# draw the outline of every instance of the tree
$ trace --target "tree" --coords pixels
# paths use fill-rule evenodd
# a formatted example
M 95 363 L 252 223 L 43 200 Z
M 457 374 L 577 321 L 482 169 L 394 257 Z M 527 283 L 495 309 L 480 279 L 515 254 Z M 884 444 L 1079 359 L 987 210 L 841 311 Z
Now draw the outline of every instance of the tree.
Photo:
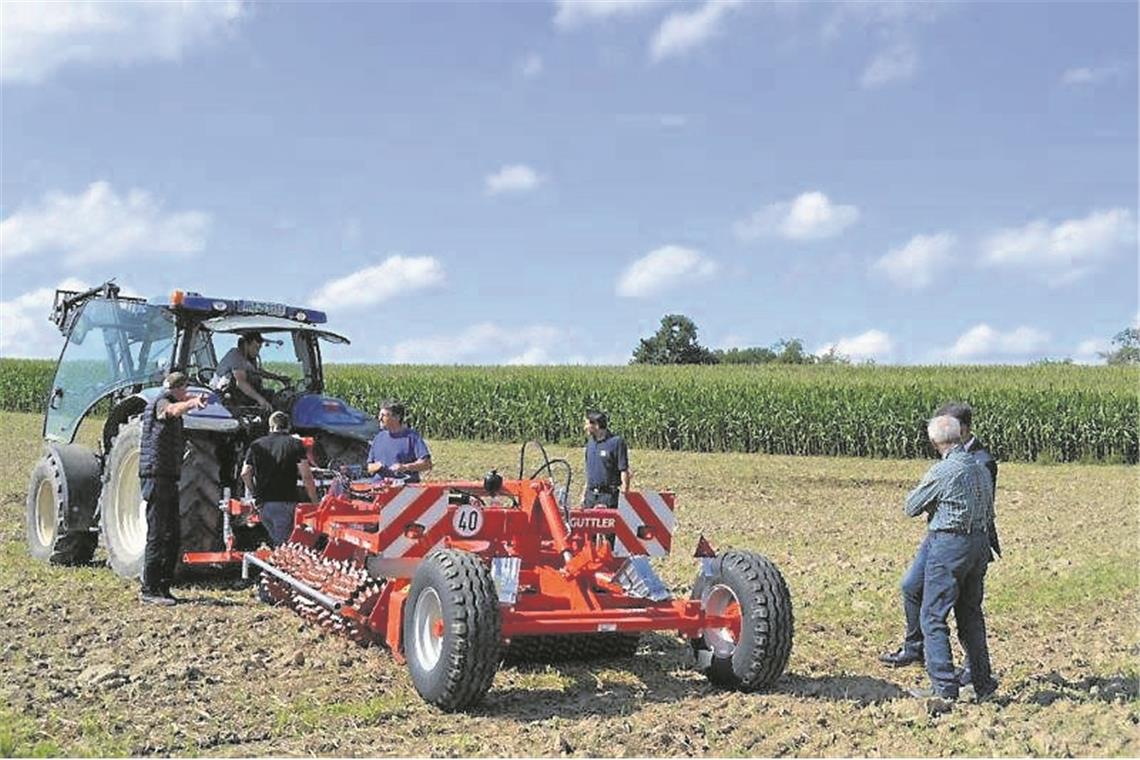
M 631 364 L 717 364 L 717 357 L 708 349 L 697 343 L 697 328 L 694 322 L 684 315 L 670 314 L 662 318 L 660 328 L 652 337 L 640 340 L 638 347 L 634 350 Z
M 744 348 L 715 349 L 713 352 L 720 364 L 767 364 L 775 361 L 777 355 L 771 348 L 755 347 Z
M 1097 353 L 1110 365 L 1131 365 L 1140 364 L 1140 327 L 1130 327 L 1118 333 L 1112 340 L 1112 344 L 1120 347 L 1110 351 Z
M 790 339 L 783 339 L 775 344 L 774 349 L 777 353 L 776 362 L 788 364 L 810 364 L 815 363 L 815 356 L 809 353 L 805 353 L 802 340 L 795 338 Z

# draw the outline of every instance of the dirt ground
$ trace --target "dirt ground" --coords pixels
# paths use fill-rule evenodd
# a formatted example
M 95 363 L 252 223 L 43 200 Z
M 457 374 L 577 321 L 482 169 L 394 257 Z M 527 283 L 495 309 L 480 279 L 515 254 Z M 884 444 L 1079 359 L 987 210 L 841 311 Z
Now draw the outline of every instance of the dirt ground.
M 648 635 L 632 660 L 502 669 L 485 701 L 470 713 L 445 714 L 422 703 L 403 669 L 381 648 L 362 649 L 314 629 L 286 609 L 268 607 L 226 582 L 175 589 L 184 602 L 171 610 L 145 607 L 137 602 L 137 587 L 104 567 L 56 568 L 31 560 L 24 545 L 24 502 L 28 476 L 39 453 L 39 418 L 29 415 L 0 414 L 0 423 L 12 445 L 0 469 L 0 755 L 393 755 L 409 756 L 911 755 L 1140 755 L 1140 614 L 1140 485 L 1135 467 L 1001 465 L 998 492 L 999 523 L 1007 556 L 990 568 L 986 608 L 1000 699 L 981 705 L 961 701 L 940 715 L 904 691 L 925 681 L 921 667 L 894 671 L 877 663 L 877 654 L 898 644 L 902 623 L 897 588 L 923 527 L 901 515 L 901 499 L 929 464 L 925 462 L 632 452 L 637 485 L 676 491 L 680 528 L 660 573 L 678 593 L 687 593 L 695 571 L 690 549 L 702 531 L 718 548 L 739 547 L 763 551 L 781 568 L 794 595 L 796 638 L 787 673 L 769 693 L 747 695 L 716 690 L 689 668 L 684 643 L 668 635 Z M 477 476 L 494 466 L 506 474 L 518 471 L 515 446 L 432 441 L 438 477 Z M 580 451 L 560 449 L 552 453 L 580 462 Z

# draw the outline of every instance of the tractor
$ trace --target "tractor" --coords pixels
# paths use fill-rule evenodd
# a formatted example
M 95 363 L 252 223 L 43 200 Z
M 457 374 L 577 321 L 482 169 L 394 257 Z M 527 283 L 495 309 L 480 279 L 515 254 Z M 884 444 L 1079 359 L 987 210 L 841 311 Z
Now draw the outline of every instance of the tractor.
M 348 344 L 348 339 L 323 327 L 328 318 L 320 311 L 273 302 L 208 297 L 178 289 L 160 303 L 122 295 L 118 286 L 109 282 L 84 292 L 56 290 L 51 319 L 65 338 L 47 402 L 43 431 L 46 452 L 33 469 L 27 498 L 26 531 L 30 553 L 38 559 L 70 565 L 90 563 L 101 533 L 109 564 L 121 576 L 133 578 L 140 574 L 147 530 L 138 472 L 142 413 L 148 401 L 158 395 L 166 373 L 178 370 L 190 377 L 192 392 L 209 393 L 209 405 L 184 416 L 186 446 L 180 483 L 181 576 L 189 569 L 188 555 L 211 567 L 233 559 L 237 550 L 258 547 L 266 536 L 255 515 L 239 512 L 232 517 L 218 508 L 225 495 L 241 496 L 243 487 L 239 474 L 248 443 L 268 431 L 268 414 L 235 389 L 211 387 L 218 358 L 244 334 L 258 331 L 264 339 L 256 378 L 273 409 L 290 413 L 296 433 L 306 437 L 314 464 L 332 471 L 362 466 L 379 426 L 375 418 L 325 394 L 320 343 Z M 75 442 L 81 424 L 88 418 L 102 427 L 94 447 Z
M 672 492 L 630 491 L 620 495 L 618 509 L 571 507 L 567 501 L 571 476 L 565 460 L 549 460 L 527 478 L 520 458 L 519 478 L 507 480 L 492 470 L 480 481 L 354 481 L 339 476 L 319 503 L 297 505 L 294 532 L 283 546 L 244 553 L 242 571 L 259 573 L 263 601 L 290 606 L 309 621 L 364 645 L 381 644 L 408 667 L 413 685 L 424 700 L 446 711 L 469 709 L 485 696 L 501 663 L 633 656 L 645 631 L 674 631 L 688 643 L 696 668 L 719 686 L 750 692 L 771 686 L 784 671 L 792 648 L 793 614 L 790 592 L 777 566 L 760 554 L 732 549 L 719 555 L 702 535 L 695 551 L 699 569 L 689 599 L 675 599 L 649 562 L 670 552 L 676 522 Z M 557 487 L 551 472 L 555 463 L 565 464 L 564 487 Z

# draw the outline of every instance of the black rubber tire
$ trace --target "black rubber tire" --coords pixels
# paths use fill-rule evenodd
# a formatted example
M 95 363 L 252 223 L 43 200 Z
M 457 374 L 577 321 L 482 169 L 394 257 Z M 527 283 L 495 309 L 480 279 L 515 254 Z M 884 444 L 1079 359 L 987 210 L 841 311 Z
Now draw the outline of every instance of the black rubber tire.
M 480 701 L 490 687 L 501 658 L 501 620 L 496 589 L 489 568 L 475 555 L 457 550 L 436 550 L 429 554 L 416 570 L 404 608 L 402 630 L 404 652 L 414 686 L 424 700 L 446 711 L 462 710 Z M 424 644 L 417 632 L 417 624 L 424 626 L 432 617 L 430 613 L 437 602 L 444 633 L 437 641 L 439 653 L 433 657 L 430 643 Z
M 103 542 L 107 552 L 109 565 L 115 573 L 125 578 L 135 579 L 140 576 L 145 548 L 146 528 L 145 510 L 141 502 L 141 489 L 138 472 L 138 460 L 141 442 L 141 416 L 136 416 L 120 426 L 111 444 L 105 462 L 100 500 L 100 519 Z
M 703 604 L 713 597 L 726 598 L 729 589 L 740 607 L 742 620 L 740 634 L 731 651 L 716 652 L 704 635 L 692 640 L 691 644 L 698 659 L 697 668 L 716 685 L 747 692 L 765 688 L 775 683 L 785 670 L 791 653 L 794 628 L 792 601 L 786 582 L 775 565 L 762 555 L 744 551 L 730 551 L 717 558 L 715 572 L 712 576 L 699 575 L 695 583 L 691 599 L 701 599 Z M 712 656 L 708 667 L 701 667 L 701 660 L 711 652 Z
M 513 638 L 506 649 L 504 659 L 507 664 L 524 663 L 556 663 L 561 662 L 629 658 L 634 656 L 640 643 L 640 634 L 607 632 L 595 634 L 525 636 Z
M 96 513 L 101 481 L 99 460 L 91 450 L 77 444 L 49 445 L 44 455 L 33 468 L 26 501 L 26 538 L 31 555 L 39 560 L 61 565 L 83 565 L 91 562 L 99 537 L 93 530 L 97 522 Z
M 192 552 L 211 552 L 220 551 L 224 548 L 223 517 L 218 505 L 222 497 L 221 466 L 217 452 L 217 442 L 212 437 L 186 434 L 186 452 L 184 456 L 179 487 L 180 500 L 179 504 L 181 553 Z
M 120 576 L 133 579 L 140 576 L 145 548 L 146 526 L 145 510 L 137 503 L 127 503 L 139 498 L 140 483 L 137 466 L 141 442 L 141 417 L 135 417 L 121 426 L 112 443 L 105 467 L 100 505 L 102 532 L 110 566 Z M 213 441 L 207 437 L 186 435 L 186 447 L 179 486 L 180 498 L 180 555 L 188 551 L 219 551 L 223 548 L 222 515 L 217 505 L 221 497 L 220 469 Z M 175 573 L 183 576 L 187 570 L 179 563 Z

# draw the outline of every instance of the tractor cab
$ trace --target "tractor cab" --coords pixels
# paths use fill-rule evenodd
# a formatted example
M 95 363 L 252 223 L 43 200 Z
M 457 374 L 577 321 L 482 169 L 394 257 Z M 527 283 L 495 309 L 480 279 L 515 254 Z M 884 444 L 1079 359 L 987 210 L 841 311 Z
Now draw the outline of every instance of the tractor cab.
M 243 488 L 239 473 L 249 443 L 267 430 L 268 415 L 215 376 L 220 361 L 244 333 L 258 332 L 264 339 L 254 373 L 272 407 L 292 414 L 294 432 L 312 440 L 312 460 L 322 468 L 361 468 L 379 425 L 371 415 L 325 395 L 320 342 L 348 343 L 347 338 L 325 328 L 326 315 L 320 311 L 275 302 L 216 298 L 176 289 L 168 299 L 150 300 L 122 295 L 118 286 L 111 281 L 85 292 L 58 290 L 51 317 L 65 339 L 47 402 L 43 432 L 47 451 L 35 471 L 28 499 L 28 541 L 33 556 L 67 564 L 88 562 L 101 535 L 113 570 L 127 577 L 137 576 L 147 532 L 138 478 L 141 416 L 149 402 L 162 393 L 162 380 L 172 370 L 187 373 L 193 393 L 208 394 L 209 404 L 183 416 L 186 444 L 180 486 L 181 544 L 185 552 L 211 551 L 222 546 L 222 517 L 218 505 L 227 489 L 239 496 Z M 102 421 L 102 441 L 94 448 L 74 442 L 80 425 L 88 417 Z M 257 530 L 244 538 L 256 546 Z

